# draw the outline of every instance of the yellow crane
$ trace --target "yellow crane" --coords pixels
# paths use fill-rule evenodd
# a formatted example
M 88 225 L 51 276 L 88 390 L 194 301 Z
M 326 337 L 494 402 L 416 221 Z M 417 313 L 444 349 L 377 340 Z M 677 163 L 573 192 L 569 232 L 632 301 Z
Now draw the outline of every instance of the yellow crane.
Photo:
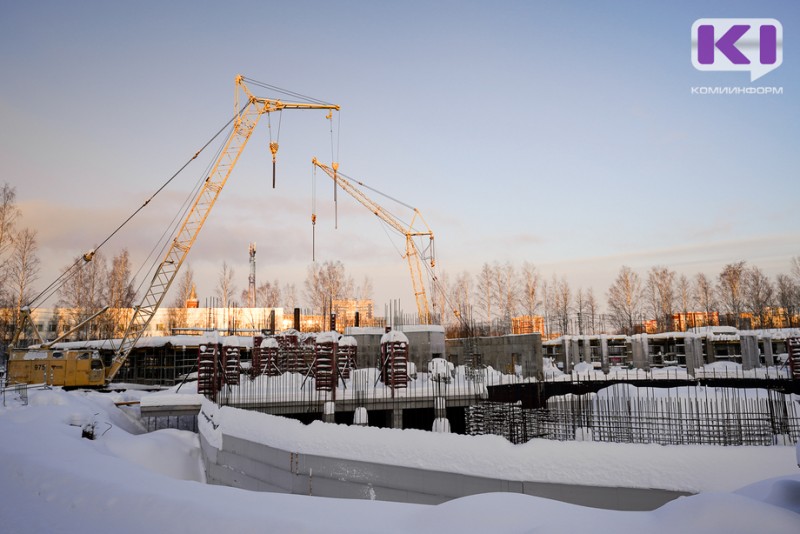
M 124 363 L 136 342 L 144 332 L 164 298 L 186 257 L 257 124 L 263 115 L 286 109 L 316 109 L 339 110 L 339 106 L 330 104 L 292 103 L 254 96 L 244 82 L 244 76 L 238 75 L 235 80 L 236 87 L 234 108 L 236 113 L 232 132 L 215 163 L 211 172 L 196 196 L 193 203 L 156 272 L 142 302 L 136 309 L 107 374 L 106 380 L 111 381 Z M 273 158 L 273 172 L 278 143 L 270 141 L 270 148 Z M 240 108 L 242 96 L 246 98 L 246 103 Z
M 334 162 L 330 166 L 323 164 L 313 157 L 312 164 L 322 170 L 333 179 L 335 186 L 339 186 L 388 225 L 405 237 L 406 247 L 404 256 L 408 262 L 419 319 L 422 324 L 430 324 L 431 316 L 422 271 L 422 255 L 414 238 L 425 237 L 429 238 L 430 262 L 431 268 L 435 267 L 434 246 L 434 235 L 418 209 L 409 206 L 414 212 L 410 223 L 405 224 L 370 198 L 347 178 L 338 173 L 338 163 Z M 316 223 L 316 216 L 312 213 L 312 224 Z M 419 224 L 423 225 L 424 229 L 416 229 Z M 364 183 L 356 182 L 363 187 Z
M 211 171 L 197 193 L 178 230 L 174 235 L 166 253 L 158 267 L 140 304 L 136 308 L 109 367 L 99 375 L 105 384 L 111 382 L 127 359 L 131 351 L 153 318 L 188 254 L 256 126 L 263 115 L 286 109 L 314 109 L 339 110 L 339 106 L 325 103 L 295 103 L 255 96 L 246 85 L 244 76 L 238 75 L 235 79 L 235 92 L 233 129 Z M 9 379 L 21 382 L 36 383 L 43 376 L 57 377 L 64 376 L 63 358 L 80 358 L 85 355 L 85 350 L 73 356 L 62 351 L 54 352 L 46 349 L 38 351 L 35 359 L 19 350 L 9 359 Z M 89 383 L 66 376 L 63 384 L 51 383 L 51 385 L 102 385 L 93 382 Z M 269 147 L 273 158 L 273 186 L 276 153 L 279 144 L 271 139 Z M 96 371 L 97 358 L 90 358 L 94 361 L 92 369 Z M 83 257 L 89 262 L 94 251 Z

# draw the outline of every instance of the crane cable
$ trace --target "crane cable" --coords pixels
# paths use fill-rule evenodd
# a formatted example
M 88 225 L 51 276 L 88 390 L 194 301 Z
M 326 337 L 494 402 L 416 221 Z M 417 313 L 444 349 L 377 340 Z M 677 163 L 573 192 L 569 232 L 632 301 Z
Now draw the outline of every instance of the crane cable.
M 175 234 L 180 223 L 184 219 L 186 214 L 191 207 L 193 199 L 197 198 L 198 192 L 203 186 L 214 164 L 218 159 L 224 147 L 224 143 L 219 146 L 213 158 L 209 162 L 206 168 L 197 181 L 193 189 L 188 193 L 181 206 L 176 212 L 171 221 L 154 245 L 150 252 L 134 275 L 133 279 L 137 278 L 142 270 L 153 257 L 158 258 L 164 256 L 167 247 L 169 243 L 167 237 Z M 146 273 L 140 280 L 139 286 L 137 288 L 137 294 L 144 287 L 145 281 L 151 279 L 151 275 L 159 264 L 156 260 L 152 260 Z
M 311 217 L 312 227 L 312 262 L 315 262 L 315 237 L 316 215 L 316 167 L 312 162 L 312 213 Z
M 333 180 L 334 182 L 334 211 L 335 229 L 338 229 L 338 207 L 337 190 L 338 182 L 337 178 L 338 174 L 338 154 L 339 144 L 338 133 L 337 131 L 336 151 L 334 151 L 333 119 L 333 110 L 329 110 L 325 118 L 329 120 L 330 139 L 331 145 L 331 166 L 334 172 Z M 339 116 L 337 110 L 337 119 Z M 340 126 L 340 120 L 339 122 L 339 128 Z
M 245 77 L 242 78 L 249 84 L 280 93 L 299 100 L 304 100 L 309 103 L 325 105 L 333 105 L 332 103 L 304 95 L 293 91 L 280 88 L 279 87 Z
M 48 299 L 65 284 L 68 279 L 75 275 L 82 259 L 84 264 L 90 262 L 98 250 L 103 246 L 115 235 L 143 209 L 193 161 L 244 111 L 246 105 L 236 114 L 215 134 L 182 166 L 137 209 L 126 219 L 98 245 L 78 258 L 74 263 L 41 292 L 32 299 L 28 305 L 30 307 L 46 294 L 45 302 Z

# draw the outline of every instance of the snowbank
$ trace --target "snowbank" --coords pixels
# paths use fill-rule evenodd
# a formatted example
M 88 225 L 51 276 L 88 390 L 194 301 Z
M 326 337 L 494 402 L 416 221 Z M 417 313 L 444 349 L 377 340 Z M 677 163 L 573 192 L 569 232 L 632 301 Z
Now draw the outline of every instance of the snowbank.
M 795 453 L 793 447 L 720 447 L 696 445 L 673 446 L 540 440 L 515 445 L 496 435 L 470 436 L 435 433 L 410 429 L 402 430 L 327 424 L 318 421 L 305 425 L 296 420 L 226 407 L 219 408 L 209 401 L 204 401 L 199 428 L 208 441 L 218 447 L 223 433 L 288 451 L 376 463 L 521 481 L 640 488 L 653 488 L 694 493 L 706 491 L 729 491 L 765 478 L 788 475 L 796 472 Z
M 517 494 L 499 493 L 460 498 L 434 507 L 364 500 L 345 500 L 252 492 L 203 484 L 197 460 L 197 437 L 189 433 L 166 430 L 144 435 L 134 407 L 116 408 L 112 402 L 140 398 L 140 391 L 109 394 L 54 391 L 32 391 L 28 407 L 7 396 L 7 407 L 0 407 L 0 515 L 4 532 L 67 532 L 128 534 L 144 532 L 245 533 L 255 532 L 398 533 L 543 532 L 608 531 L 623 534 L 690 532 L 712 534 L 743 532 L 797 533 L 800 528 L 800 477 L 791 447 L 739 448 L 742 456 L 729 457 L 720 447 L 700 447 L 717 457 L 715 469 L 707 472 L 713 487 L 728 487 L 735 483 L 727 473 L 741 463 L 756 463 L 789 450 L 792 461 L 775 460 L 787 476 L 745 486 L 734 493 L 709 493 L 678 499 L 653 512 L 617 512 L 588 508 Z M 580 469 L 617 471 L 626 479 L 624 455 L 610 455 L 608 448 L 588 443 L 575 444 L 557 443 L 547 450 L 523 447 L 532 456 L 543 456 L 540 465 L 552 465 L 550 472 Z M 671 470 L 686 472 L 685 462 L 696 466 L 707 458 L 697 447 L 685 448 L 678 463 L 664 446 L 647 449 L 651 456 L 649 476 L 656 477 Z M 96 421 L 98 433 L 95 441 L 81 438 L 81 429 L 69 422 Z M 441 449 L 427 451 L 430 442 L 417 441 L 415 456 L 440 455 Z M 497 467 L 504 465 L 507 449 L 499 449 L 493 462 Z M 421 437 L 422 432 L 388 431 L 391 438 L 404 434 Z M 451 434 L 436 434 L 436 438 L 454 446 Z M 336 433 L 357 429 L 328 425 Z M 450 449 L 448 456 L 460 456 L 460 449 Z M 470 462 L 469 449 L 461 466 Z M 310 432 L 320 435 L 313 424 Z M 278 430 L 272 420 L 268 427 Z M 771 476 L 763 471 L 761 480 Z

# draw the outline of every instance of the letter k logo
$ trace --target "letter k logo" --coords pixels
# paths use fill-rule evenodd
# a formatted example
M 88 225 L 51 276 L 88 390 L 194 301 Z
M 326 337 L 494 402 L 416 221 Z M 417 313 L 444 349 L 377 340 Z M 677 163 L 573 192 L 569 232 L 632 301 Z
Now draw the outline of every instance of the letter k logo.
M 706 18 L 696 20 L 692 26 L 692 64 L 699 71 L 749 71 L 751 82 L 782 65 L 783 31 L 781 23 L 775 19 L 721 19 Z
M 715 42 L 714 25 L 699 25 L 697 34 L 698 42 L 698 62 L 705 65 L 714 64 L 715 48 L 719 50 L 731 63 L 736 65 L 745 64 L 750 64 L 750 60 L 736 48 L 736 42 L 750 29 L 750 25 L 733 25 Z

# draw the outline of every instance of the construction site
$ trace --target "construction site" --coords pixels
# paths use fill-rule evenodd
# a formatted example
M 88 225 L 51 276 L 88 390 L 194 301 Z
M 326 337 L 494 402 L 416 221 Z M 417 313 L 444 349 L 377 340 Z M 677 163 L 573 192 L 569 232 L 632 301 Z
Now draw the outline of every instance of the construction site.
M 327 164 L 311 157 L 312 170 L 332 179 L 334 216 L 338 226 L 338 197 L 340 191 L 374 214 L 379 223 L 405 241 L 400 256 L 407 264 L 416 312 L 413 322 L 404 321 L 399 307 L 386 310 L 383 318 L 376 318 L 371 299 L 345 301 L 329 295 L 315 312 L 256 307 L 256 245 L 251 243 L 246 308 L 200 306 L 193 286 L 184 309 L 161 306 L 260 119 L 285 110 L 314 110 L 325 113 L 333 137 L 333 117 L 340 107 L 314 98 L 296 103 L 254 95 L 250 87 L 273 91 L 274 87 L 237 75 L 233 118 L 204 148 L 230 126 L 230 131 L 208 173 L 204 174 L 163 243 L 163 256 L 151 267 L 153 273 L 138 306 L 114 312 L 125 321 L 122 338 L 70 341 L 70 337 L 108 312 L 106 307 L 63 328 L 42 318 L 44 311 L 36 309 L 86 266 L 110 237 L 83 255 L 51 285 L 19 310 L 21 321 L 13 340 L 6 372 L 9 387 L 47 386 L 110 388 L 116 383 L 139 384 L 154 388 L 184 388 L 222 405 L 296 418 L 302 420 L 465 433 L 499 433 L 516 442 L 538 436 L 575 437 L 576 414 L 564 418 L 566 427 L 551 432 L 544 429 L 555 413 L 532 412 L 524 418 L 518 410 L 547 410 L 550 397 L 595 391 L 620 382 L 642 385 L 705 387 L 708 380 L 722 380 L 725 387 L 765 388 L 777 395 L 800 394 L 800 331 L 754 332 L 707 328 L 703 331 L 627 336 L 563 336 L 543 342 L 541 333 L 480 337 L 449 301 L 431 298 L 438 285 L 433 232 L 418 210 L 340 172 L 338 161 Z M 746 418 L 772 417 L 769 429 L 793 442 L 800 436 L 798 416 L 792 402 L 771 400 L 789 408 L 778 410 L 747 406 Z M 156 417 L 195 415 L 200 406 L 166 402 L 143 407 L 143 414 Z M 372 198 L 365 190 L 402 204 L 411 215 L 406 222 Z M 272 188 L 276 187 L 279 142 L 270 123 L 269 149 L 272 159 Z M 442 316 L 461 323 L 466 336 L 446 339 Z M 312 262 L 316 248 L 317 203 L 314 195 L 311 217 Z M 151 202 L 152 196 L 130 218 Z

